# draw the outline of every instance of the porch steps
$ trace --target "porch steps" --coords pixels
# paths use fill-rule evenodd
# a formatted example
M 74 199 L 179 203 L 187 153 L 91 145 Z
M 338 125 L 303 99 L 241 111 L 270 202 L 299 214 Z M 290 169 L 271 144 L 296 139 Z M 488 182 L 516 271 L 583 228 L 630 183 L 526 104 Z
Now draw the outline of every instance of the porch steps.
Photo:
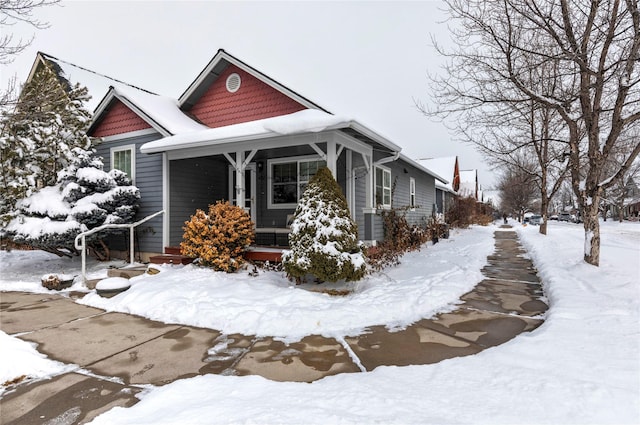
M 268 261 L 271 263 L 280 263 L 282 260 L 282 248 L 276 247 L 252 246 L 244 255 L 245 260 L 264 262 Z M 193 262 L 195 258 L 188 257 L 181 254 L 180 247 L 164 247 L 164 254 L 149 257 L 150 262 L 156 264 L 181 264 L 185 265 Z
M 177 247 L 164 247 L 164 254 L 149 257 L 149 262 L 156 264 L 181 264 L 185 265 L 193 262 L 195 258 L 188 257 L 181 254 L 181 250 L 179 246 Z
M 246 260 L 264 262 L 268 261 L 271 263 L 282 263 L 282 253 L 283 249 L 276 247 L 252 246 L 244 253 L 244 257 Z

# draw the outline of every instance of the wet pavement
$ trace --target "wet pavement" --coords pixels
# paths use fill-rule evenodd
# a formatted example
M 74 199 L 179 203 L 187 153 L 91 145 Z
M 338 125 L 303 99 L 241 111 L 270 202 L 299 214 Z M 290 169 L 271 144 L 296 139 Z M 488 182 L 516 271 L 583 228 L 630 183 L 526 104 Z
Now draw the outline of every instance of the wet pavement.
M 180 379 L 208 373 L 230 375 L 260 375 L 271 380 L 311 382 L 333 374 L 369 371 L 381 365 L 429 364 L 450 358 L 474 354 L 486 348 L 501 344 L 524 332 L 533 330 L 541 324 L 547 308 L 540 283 L 530 260 L 526 259 L 515 232 L 505 229 L 494 233 L 496 248 L 482 271 L 486 278 L 462 298 L 456 310 L 419 321 L 401 330 L 390 330 L 383 326 L 372 326 L 361 335 L 336 339 L 312 335 L 290 345 L 272 338 L 241 335 L 225 335 L 215 330 L 178 325 L 170 325 L 123 313 L 110 313 L 77 304 L 71 299 L 55 295 L 8 293 L 0 293 L 0 330 L 38 344 L 38 350 L 53 359 L 78 366 L 76 370 L 47 380 L 21 383 L 5 392 L 0 400 L 0 424 L 84 423 L 114 406 L 129 407 L 137 402 L 136 395 L 147 385 L 163 385 Z

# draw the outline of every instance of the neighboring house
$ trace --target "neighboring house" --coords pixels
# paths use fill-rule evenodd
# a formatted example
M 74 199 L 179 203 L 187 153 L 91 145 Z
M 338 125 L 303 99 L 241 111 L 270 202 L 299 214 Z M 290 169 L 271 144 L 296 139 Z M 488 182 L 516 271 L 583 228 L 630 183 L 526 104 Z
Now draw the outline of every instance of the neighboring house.
M 458 191 L 459 196 L 464 197 L 471 197 L 478 201 L 481 201 L 479 197 L 479 191 L 477 169 L 472 169 L 470 170 L 464 170 L 460 171 L 460 187 Z
M 452 157 L 430 158 L 419 159 L 416 161 L 432 172 L 446 179 L 449 183 L 444 183 L 440 180 L 436 180 L 436 213 L 446 213 L 454 201 L 460 188 L 460 173 L 458 159 L 457 155 Z
M 360 239 L 372 244 L 383 239 L 381 209 L 407 206 L 407 220 L 413 224 L 426 224 L 436 200 L 435 180 L 448 184 L 445 179 L 402 154 L 399 146 L 355 120 L 334 114 L 220 49 L 177 101 L 121 84 L 112 86 L 97 106 L 89 131 L 106 166 L 126 171 L 141 191 L 140 219 L 162 209 L 165 215 L 149 221 L 138 234 L 139 249 L 144 253 L 161 253 L 165 247 L 176 246 L 181 242 L 184 224 L 197 209 L 204 209 L 218 200 L 228 200 L 248 210 L 256 226 L 257 244 L 287 245 L 287 225 L 306 184 L 319 167 L 326 165 L 332 172 L 345 194 L 351 212 L 358 225 Z

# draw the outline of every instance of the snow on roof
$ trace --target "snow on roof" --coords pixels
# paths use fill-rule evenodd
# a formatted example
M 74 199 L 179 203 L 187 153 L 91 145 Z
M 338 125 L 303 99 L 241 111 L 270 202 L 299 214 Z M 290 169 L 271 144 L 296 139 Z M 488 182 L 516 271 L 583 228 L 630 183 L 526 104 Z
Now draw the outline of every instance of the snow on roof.
M 102 103 L 109 92 L 112 88 L 119 97 L 123 97 L 133 104 L 144 114 L 168 132 L 174 134 L 207 128 L 190 118 L 179 109 L 177 100 L 159 95 L 132 85 L 60 59 L 44 53 L 39 53 L 44 59 L 56 65 L 58 73 L 72 85 L 77 83 L 87 88 L 91 99 L 84 105 L 88 110 L 95 111 Z
M 401 153 L 400 152 L 399 158 L 404 161 L 412 165 L 422 171 L 434 177 L 436 186 L 441 186 L 447 183 L 448 181 L 446 178 L 442 177 L 442 174 L 437 173 L 433 170 L 424 166 L 423 164 L 418 161 L 412 159 Z
M 135 88 L 123 86 L 114 87 L 113 88 L 114 94 L 122 100 L 122 98 L 126 99 L 152 120 L 173 135 L 187 132 L 191 132 L 208 129 L 205 125 L 199 123 L 189 117 L 179 109 L 177 100 L 172 98 L 166 97 L 135 89 Z
M 456 156 L 450 156 L 452 157 L 430 158 L 418 159 L 417 162 L 429 170 L 443 177 L 447 180 L 447 183 L 443 183 L 436 181 L 436 185 L 451 192 L 454 192 L 452 185 L 454 175 Z
M 215 128 L 207 128 L 203 130 L 179 134 L 147 143 L 141 146 L 141 153 L 153 153 L 179 149 L 201 147 L 248 140 L 310 132 L 318 132 L 330 129 L 346 128 L 352 124 L 353 120 L 343 117 L 337 116 L 318 110 L 308 109 L 286 115 Z

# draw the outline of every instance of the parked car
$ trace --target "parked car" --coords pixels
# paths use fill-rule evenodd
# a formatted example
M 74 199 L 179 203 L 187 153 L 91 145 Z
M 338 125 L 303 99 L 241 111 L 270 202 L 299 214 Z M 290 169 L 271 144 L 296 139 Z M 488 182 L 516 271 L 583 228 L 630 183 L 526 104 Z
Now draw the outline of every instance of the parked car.
M 529 217 L 529 223 L 533 225 L 539 225 L 542 223 L 542 219 L 541 215 L 533 215 Z
M 554 214 L 550 216 L 549 219 L 549 220 L 553 220 L 557 221 L 559 218 L 557 214 Z
M 558 215 L 558 220 L 560 221 L 564 221 L 571 222 L 572 220 L 571 214 L 567 212 L 563 212 Z

